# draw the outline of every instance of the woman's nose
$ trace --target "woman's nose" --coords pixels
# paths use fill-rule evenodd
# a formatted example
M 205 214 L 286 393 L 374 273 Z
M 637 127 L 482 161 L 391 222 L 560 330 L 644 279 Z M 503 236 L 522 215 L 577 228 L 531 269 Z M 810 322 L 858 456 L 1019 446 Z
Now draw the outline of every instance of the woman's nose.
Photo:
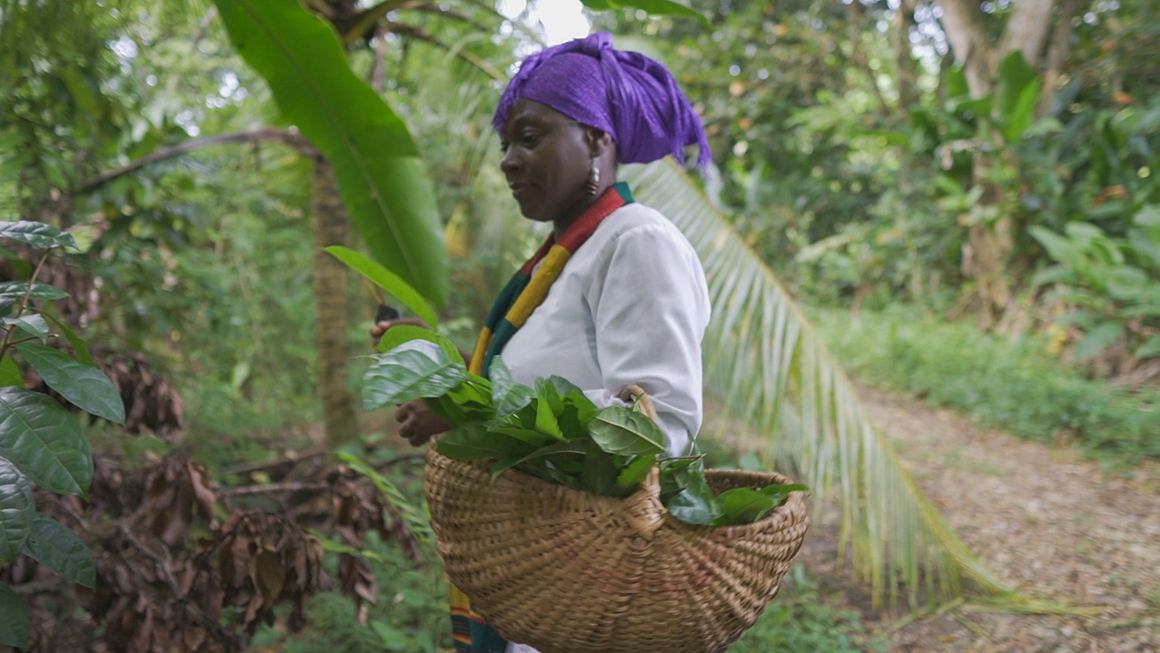
M 514 148 L 509 148 L 504 154 L 500 164 L 501 171 L 506 175 L 510 175 L 519 170 L 520 165 L 514 153 Z

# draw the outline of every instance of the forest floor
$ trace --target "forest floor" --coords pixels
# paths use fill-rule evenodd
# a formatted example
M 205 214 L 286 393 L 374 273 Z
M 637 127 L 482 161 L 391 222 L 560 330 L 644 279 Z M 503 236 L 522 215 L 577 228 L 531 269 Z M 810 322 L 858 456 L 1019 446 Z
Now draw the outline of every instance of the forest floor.
M 966 604 L 952 610 L 914 619 L 872 610 L 865 589 L 838 560 L 836 514 L 815 510 L 813 527 L 799 557 L 810 575 L 838 606 L 859 610 L 870 632 L 887 640 L 894 651 L 1016 651 L 1021 652 L 1160 651 L 1160 465 L 1146 462 L 1132 470 L 1131 477 L 1104 468 L 1070 448 L 1020 440 L 1001 431 L 983 429 L 953 412 L 931 408 L 917 400 L 862 387 L 859 393 L 872 420 L 891 438 L 905 466 L 987 568 L 1013 587 L 1032 596 L 1101 610 L 1097 616 L 1032 615 L 992 612 Z

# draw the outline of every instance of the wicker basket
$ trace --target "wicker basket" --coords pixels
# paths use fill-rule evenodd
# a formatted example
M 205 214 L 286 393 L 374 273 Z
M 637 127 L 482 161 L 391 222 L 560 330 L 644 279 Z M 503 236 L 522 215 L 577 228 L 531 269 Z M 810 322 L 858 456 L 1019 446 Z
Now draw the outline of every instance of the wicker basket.
M 471 598 L 474 606 L 508 640 L 532 645 L 543 653 L 706 653 L 722 651 L 752 625 L 775 594 L 802 542 L 809 522 L 801 493 L 792 493 L 785 503 L 760 521 L 745 525 L 713 528 L 689 526 L 669 516 L 660 501 L 657 469 L 635 494 L 623 499 L 597 496 L 555 485 L 511 469 L 492 482 L 487 463 L 451 460 L 431 448 L 428 454 L 425 487 L 438 547 L 451 581 Z M 713 491 L 791 482 L 775 473 L 709 470 L 706 475 Z

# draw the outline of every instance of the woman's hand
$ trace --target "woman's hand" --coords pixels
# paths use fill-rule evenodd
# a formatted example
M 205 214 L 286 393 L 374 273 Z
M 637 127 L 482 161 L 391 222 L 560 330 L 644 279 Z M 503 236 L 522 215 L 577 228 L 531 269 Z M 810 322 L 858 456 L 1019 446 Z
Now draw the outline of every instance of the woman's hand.
M 372 339 L 372 343 L 377 346 L 378 342 L 387 331 L 394 326 L 405 325 L 416 326 L 427 329 L 431 328 L 426 322 L 419 318 L 412 317 L 410 318 L 403 318 L 386 321 L 378 321 L 370 330 L 370 334 Z
M 398 406 L 395 412 L 395 418 L 399 425 L 398 433 L 413 446 L 421 446 L 429 441 L 433 436 L 447 431 L 452 427 L 431 409 L 424 400 L 419 399 Z

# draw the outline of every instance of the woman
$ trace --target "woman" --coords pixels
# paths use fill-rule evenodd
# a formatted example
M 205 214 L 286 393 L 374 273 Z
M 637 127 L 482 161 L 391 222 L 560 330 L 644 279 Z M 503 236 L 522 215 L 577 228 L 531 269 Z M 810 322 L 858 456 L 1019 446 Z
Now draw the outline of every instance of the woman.
M 500 356 L 517 382 L 530 385 L 538 378 L 558 374 L 580 387 L 599 405 L 611 405 L 625 386 L 636 383 L 652 398 L 672 455 L 686 454 L 702 422 L 702 375 L 700 343 L 711 312 L 702 268 L 692 247 L 675 226 L 654 210 L 635 203 L 627 185 L 615 183 L 617 163 L 647 163 L 671 154 L 683 161 L 685 145 L 699 144 L 699 163 L 708 162 L 709 152 L 700 120 L 666 68 L 639 53 L 615 51 L 608 33 L 599 33 L 545 50 L 525 60 L 503 94 L 493 121 L 504 151 L 501 168 L 524 217 L 553 225 L 552 236 L 509 282 L 488 317 L 472 358 L 472 370 L 485 375 L 493 356 Z M 535 653 L 530 647 L 504 642 L 453 588 L 452 612 L 457 652 Z M 421 402 L 412 402 L 396 410 L 400 434 L 417 446 L 448 427 Z M 381 322 L 372 333 L 379 336 L 390 324 Z

